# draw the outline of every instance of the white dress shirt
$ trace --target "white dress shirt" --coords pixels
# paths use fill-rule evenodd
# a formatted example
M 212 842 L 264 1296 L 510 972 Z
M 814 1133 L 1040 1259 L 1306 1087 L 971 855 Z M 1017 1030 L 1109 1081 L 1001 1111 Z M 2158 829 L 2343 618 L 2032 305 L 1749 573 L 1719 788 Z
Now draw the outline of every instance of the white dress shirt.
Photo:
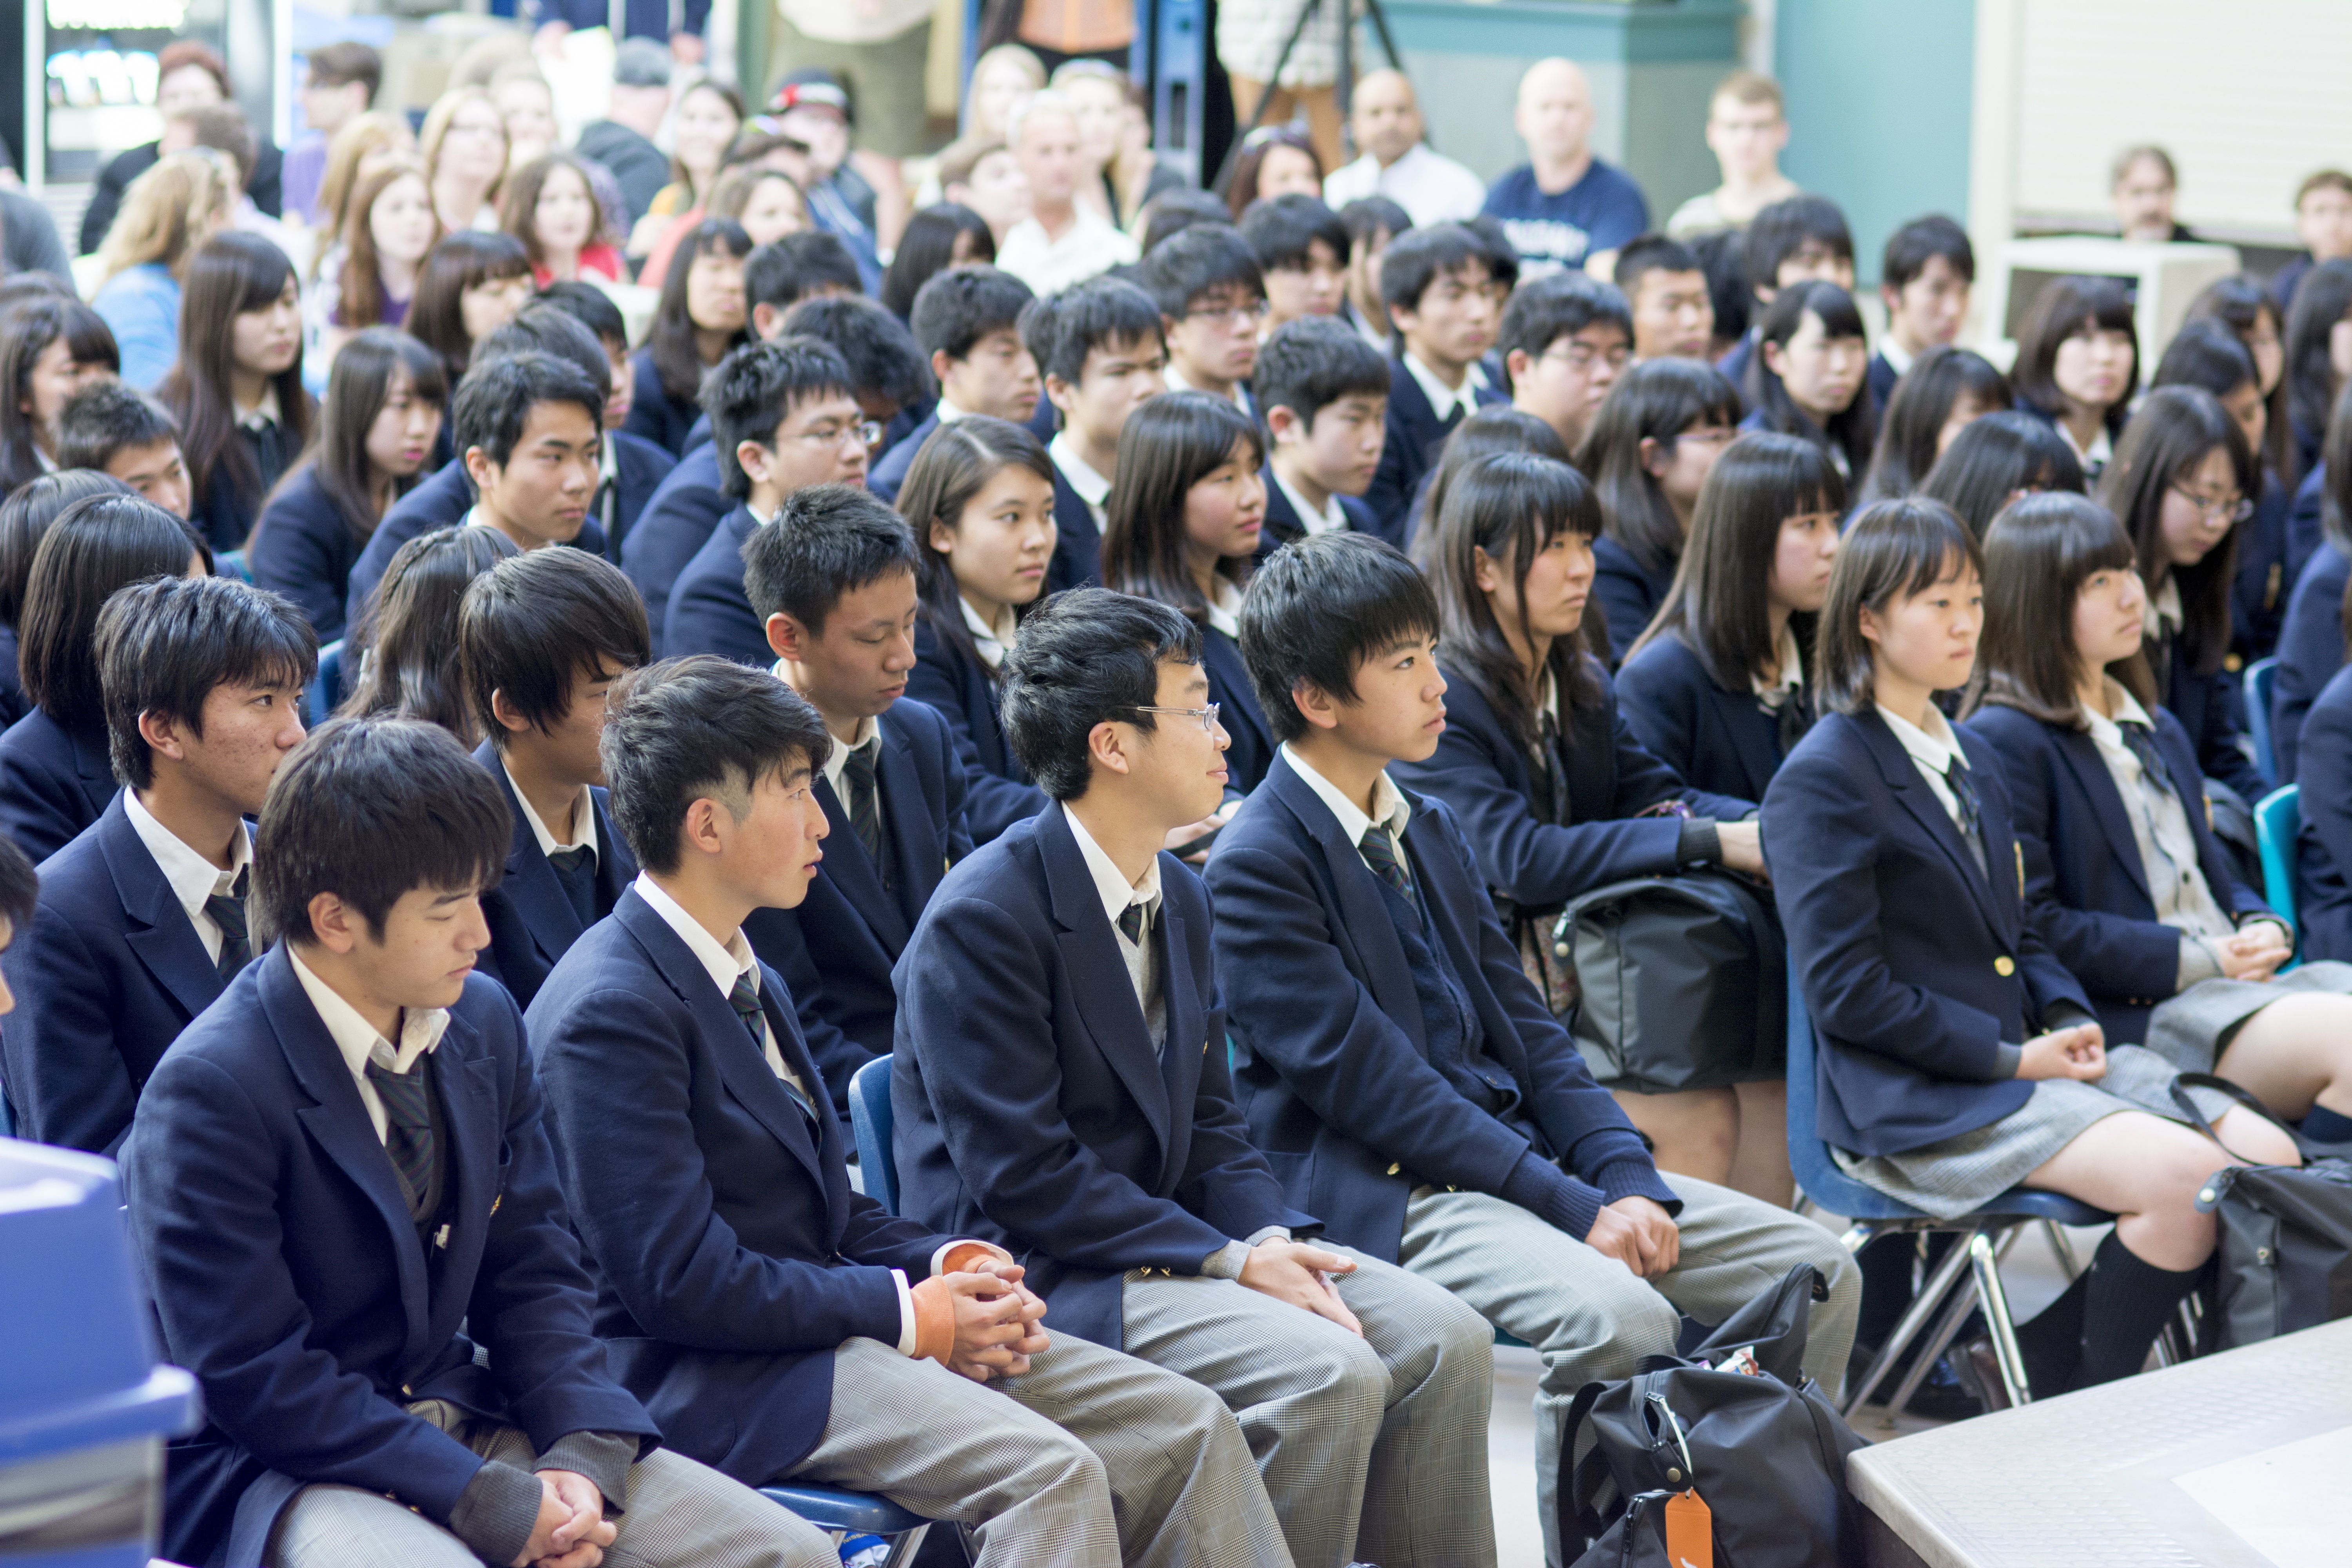
M 1164 384 L 1167 391 L 1208 390 L 1192 385 L 1172 361 L 1163 370 Z M 1236 381 L 1230 391 L 1230 398 L 1242 412 L 1255 416 L 1245 384 Z
M 1475 363 L 1468 366 L 1459 389 L 1449 387 L 1412 353 L 1406 352 L 1402 358 L 1403 364 L 1428 399 L 1433 414 L 1441 422 L 1449 421 L 1457 406 L 1464 416 L 1475 412 L 1478 405 L 1475 394 L 1487 386 L 1487 379 L 1481 366 Z
M 1403 207 L 1416 226 L 1471 219 L 1479 214 L 1486 197 L 1486 184 L 1468 167 L 1437 153 L 1423 142 L 1417 142 L 1394 163 L 1384 167 L 1370 153 L 1333 172 L 1324 182 L 1324 201 L 1335 211 L 1353 201 L 1374 195 L 1384 196 Z
M 1243 598 L 1243 590 L 1221 574 L 1214 577 L 1214 593 L 1208 605 L 1207 617 L 1211 626 L 1227 637 L 1237 640 L 1239 636 L 1238 613 Z
M 1048 237 L 1043 224 L 1032 216 L 1010 229 L 998 249 L 996 266 L 1024 281 L 1038 295 L 1049 294 L 1140 258 L 1136 242 L 1092 210 L 1081 205 L 1075 207 L 1073 224 L 1057 238 Z
M 2116 709 L 2113 720 L 2084 707 L 2084 726 L 2115 784 L 2129 820 L 2158 921 L 2180 931 L 2186 947 L 2180 985 L 2221 973 L 2220 963 L 2208 942 L 2232 934 L 2235 925 L 2219 903 L 2202 873 L 2187 805 L 2171 786 L 2170 778 L 2150 782 L 2139 757 L 2126 742 L 2121 726 L 2134 723 L 2153 733 L 2154 724 L 2142 705 L 2116 682 L 2107 682 L 2108 695 Z
M 1927 729 L 1916 726 L 1881 705 L 1876 710 L 1911 759 L 1956 826 L 1963 826 L 1958 804 L 1946 779 L 1946 772 L 1956 761 L 1963 769 L 1970 765 L 1943 713 L 1930 703 L 1927 715 Z
M 1167 1026 L 1165 1000 L 1157 982 L 1153 930 L 1160 907 L 1161 884 L 1156 855 L 1142 878 L 1130 884 L 1119 868 L 1094 839 L 1075 813 L 1065 814 L 1100 897 L 1139 1003 L 1150 1030 L 1155 1050 L 1164 1050 Z M 1137 938 L 1131 941 L 1118 925 L 1121 917 L 1130 906 L 1142 906 L 1145 915 Z
M 152 815 L 134 788 L 123 792 L 126 816 L 186 914 L 209 959 L 217 965 L 226 933 L 205 909 L 207 899 L 230 893 L 236 881 L 251 861 L 250 834 L 241 826 L 232 840 L 230 864 L 225 870 L 213 865 L 210 859 L 187 845 Z
M 882 820 L 879 794 L 878 765 L 880 733 L 878 718 L 868 716 L 863 722 L 858 739 L 845 742 L 836 734 L 822 773 L 846 817 L 852 807 L 843 782 L 846 762 L 852 753 L 862 750 L 870 751 L 877 768 L 875 802 L 877 824 Z M 782 679 L 782 660 L 777 667 L 778 677 Z
M 1361 859 L 1360 839 L 1378 822 L 1391 837 L 1391 850 L 1400 865 L 1409 865 L 1402 837 L 1411 818 L 1411 806 L 1384 770 L 1379 774 L 1372 792 L 1375 815 L 1370 816 L 1286 742 L 1278 749 L 1293 769 L 1331 812 L 1349 843 L 1356 846 Z
M 1751 676 L 1753 689 L 1766 710 L 1776 712 L 1803 687 L 1804 678 L 1800 645 L 1791 626 L 1784 625 L 1776 647 L 1777 676 L 1769 681 L 1760 675 Z
M 991 669 L 998 668 L 1017 637 L 1018 619 L 1009 605 L 1002 610 L 1000 622 L 992 626 L 982 617 L 970 603 L 960 596 L 958 602 L 966 626 L 972 637 L 976 653 Z
M 596 859 L 602 855 L 588 785 L 580 786 L 568 828 L 572 837 L 569 840 L 558 839 L 541 817 L 502 759 L 501 767 L 525 819 L 542 854 L 550 856 L 560 850 L 586 847 Z
M 1055 435 L 1048 447 L 1048 451 L 1066 481 L 1089 509 L 1098 531 L 1107 525 L 1106 505 L 1112 480 L 1098 472 L 1080 456 L 1069 431 L 1066 429 Z
M 2101 424 L 2087 448 L 2078 445 L 2064 419 L 2054 421 L 2054 426 L 2068 447 L 2076 458 L 2087 479 L 2095 476 L 2113 457 L 2112 437 L 2105 423 Z
M 1300 492 L 1283 477 L 1278 469 L 1270 467 L 1275 480 L 1309 537 L 1345 530 L 1349 527 L 1348 520 L 1336 493 L 1327 496 L 1325 506 L 1319 510 L 1309 505 Z
M 436 1050 L 450 1020 L 446 1008 L 404 1008 L 401 1016 L 401 1039 L 397 1048 L 300 959 L 299 946 L 289 942 L 287 949 L 292 968 L 350 1070 L 380 1143 L 388 1141 L 388 1119 L 378 1091 L 366 1074 L 372 1061 L 398 1075 L 413 1069 L 418 1058 Z
M 1891 332 L 1882 336 L 1876 347 L 1876 353 L 1887 362 L 1899 378 L 1910 369 L 1916 356 L 1899 345 Z

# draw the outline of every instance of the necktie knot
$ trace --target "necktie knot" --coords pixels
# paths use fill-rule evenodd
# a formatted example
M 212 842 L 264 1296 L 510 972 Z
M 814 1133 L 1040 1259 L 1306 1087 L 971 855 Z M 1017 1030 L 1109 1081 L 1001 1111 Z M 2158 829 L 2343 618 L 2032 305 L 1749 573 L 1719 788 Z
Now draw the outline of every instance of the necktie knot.
M 877 768 L 873 746 L 866 743 L 845 752 L 843 765 L 843 784 L 847 798 L 845 803 L 852 828 L 867 856 L 878 864 L 881 852 L 881 838 Z
M 1414 897 L 1414 889 L 1409 873 L 1397 854 L 1395 844 L 1385 824 L 1375 824 L 1368 827 L 1359 842 L 1360 851 L 1370 868 L 1400 895 L 1411 901 Z
M 2125 746 L 2140 764 L 2146 783 L 2151 788 L 2162 794 L 2172 794 L 2172 781 L 2161 756 L 2157 749 L 2153 733 L 2147 726 L 2132 722 L 2123 722 L 2118 727 Z
M 246 902 L 250 867 L 241 868 L 227 892 L 211 894 L 205 899 L 205 911 L 221 930 L 222 941 L 215 966 L 218 974 L 224 983 L 234 977 L 250 959 L 250 940 L 247 918 Z
M 1982 855 L 1980 804 L 1979 795 L 1967 765 L 1956 755 L 1944 771 L 1944 779 L 1954 799 L 1962 835 L 1981 863 Z
M 729 994 L 730 1005 L 752 1038 L 755 1045 L 764 1049 L 765 1040 L 764 1021 L 760 996 L 751 971 L 747 970 L 739 973 Z
M 1147 905 L 1142 902 L 1132 902 L 1122 910 L 1118 921 L 1118 930 L 1129 943 L 1140 945 L 1147 916 Z
M 367 1079 L 375 1089 L 386 1117 L 385 1150 L 403 1184 L 412 1218 L 421 1223 L 433 1212 L 433 1173 L 436 1156 L 428 1069 L 429 1056 L 421 1056 L 404 1073 L 371 1059 L 365 1069 Z
M 576 874 L 584 868 L 593 868 L 594 851 L 589 845 L 580 844 L 549 851 L 547 858 L 552 867 L 561 874 Z

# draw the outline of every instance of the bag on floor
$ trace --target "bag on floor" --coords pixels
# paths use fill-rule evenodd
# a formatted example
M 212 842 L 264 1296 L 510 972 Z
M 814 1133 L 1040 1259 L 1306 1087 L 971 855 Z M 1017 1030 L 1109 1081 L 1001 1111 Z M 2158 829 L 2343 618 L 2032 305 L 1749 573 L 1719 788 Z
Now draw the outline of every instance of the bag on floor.
M 2272 1165 L 2224 1166 L 2200 1190 L 2196 1200 L 2199 1210 L 2216 1214 L 2218 1228 L 2216 1349 L 2231 1349 L 2352 1316 L 2352 1163 L 2336 1154 L 2311 1158 L 2320 1148 L 2299 1139 L 2308 1162 L 2301 1167 Z M 2191 1087 L 2217 1089 L 2266 1116 L 2258 1100 L 2230 1080 L 2209 1074 L 2180 1074 L 2171 1092 L 2186 1118 L 2218 1143 L 2223 1143 L 2186 1090 Z
M 1630 1380 L 1586 1384 L 1573 1403 L 1561 1451 L 1560 1538 L 1581 1552 L 1575 1568 L 1612 1568 L 1664 1560 L 1643 1554 L 1665 1535 L 1664 1504 L 1633 1509 L 1644 1493 L 1696 1491 L 1711 1514 L 1712 1568 L 1846 1568 L 1864 1560 L 1859 1512 L 1845 1485 L 1845 1458 L 1864 1445 L 1802 1368 L 1809 1303 L 1826 1299 L 1826 1283 L 1813 1267 L 1801 1264 L 1732 1316 L 1688 1357 L 1648 1357 Z

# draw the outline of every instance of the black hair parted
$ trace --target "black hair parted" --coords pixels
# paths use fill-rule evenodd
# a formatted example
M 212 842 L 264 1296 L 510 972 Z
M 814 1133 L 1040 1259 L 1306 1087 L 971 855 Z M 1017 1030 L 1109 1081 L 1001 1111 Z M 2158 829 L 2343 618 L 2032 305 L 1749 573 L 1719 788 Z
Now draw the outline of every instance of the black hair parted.
M 1680 558 L 1684 542 L 1683 525 L 1674 507 L 1641 456 L 1645 438 L 1670 449 L 1685 432 L 1712 426 L 1735 428 L 1742 416 L 1738 393 L 1728 378 L 1708 363 L 1675 358 L 1658 358 L 1634 364 L 1621 375 L 1597 411 L 1576 458 L 1580 472 L 1591 477 L 1606 519 L 1606 535 L 1625 549 L 1644 572 L 1662 572 Z
M 1044 376 L 1057 378 L 1072 387 L 1080 384 L 1087 356 L 1097 348 L 1143 349 L 1147 344 L 1164 354 L 1164 325 L 1158 303 L 1138 283 L 1104 275 L 1037 299 L 1024 310 L 1019 323 L 1024 341 Z
M 1988 361 L 1969 349 L 1942 345 L 1923 352 L 1899 379 L 1883 416 L 1875 453 L 1860 497 L 1865 502 L 1912 493 L 1933 468 L 1938 454 L 1937 444 L 1957 404 L 1965 396 L 1974 406 L 1978 416 L 2011 408 L 2014 400 L 2006 377 Z
M 1241 454 L 1250 471 L 1265 466 L 1265 437 L 1257 423 L 1225 398 L 1187 389 L 1150 398 L 1129 415 L 1119 435 L 1116 479 L 1107 500 L 1101 542 L 1102 582 L 1123 592 L 1149 595 L 1195 619 L 1205 620 L 1210 607 L 1190 569 L 1184 510 L 1190 489 Z M 1252 563 L 1248 556 L 1220 557 L 1216 573 L 1237 585 L 1245 582 Z
M 153 780 L 153 756 L 139 728 L 142 716 L 151 713 L 184 725 L 201 738 L 205 700 L 212 690 L 225 685 L 289 688 L 295 702 L 317 668 L 317 637 L 299 608 L 279 595 L 232 579 L 207 576 L 152 578 L 123 587 L 110 596 L 97 621 L 94 649 L 103 694 L 111 767 L 118 781 L 133 789 L 146 789 Z
M 104 469 L 118 452 L 125 448 L 151 447 L 165 440 L 179 441 L 179 425 L 163 405 L 147 394 L 121 381 L 107 379 L 84 387 L 69 398 L 59 413 L 57 459 L 59 469 Z
M 782 324 L 782 334 L 812 337 L 832 344 L 847 363 L 856 395 L 875 396 L 903 408 L 936 396 L 937 389 L 926 355 L 903 323 L 875 300 L 860 296 L 824 296 L 803 300 L 787 310 Z
M 612 689 L 600 749 L 613 823 L 640 865 L 658 876 L 675 873 L 682 858 L 679 833 L 696 799 L 715 799 L 739 822 L 749 813 L 751 793 L 758 782 L 806 767 L 813 775 L 824 765 L 833 745 L 821 716 L 808 700 L 772 674 L 710 654 L 664 660 L 625 675 Z
M 1181 319 L 1196 300 L 1219 289 L 1232 289 L 1255 299 L 1264 299 L 1263 273 L 1255 251 L 1238 230 L 1226 223 L 1202 223 L 1190 227 L 1162 243 L 1147 257 L 1143 266 L 1143 281 L 1165 318 Z
M 1546 275 L 1516 288 L 1503 313 L 1495 351 L 1505 363 L 1507 381 L 1509 355 L 1521 351 L 1532 361 L 1540 359 L 1556 342 L 1596 324 L 1615 327 L 1631 344 L 1633 333 L 1627 297 L 1616 286 L 1595 279 L 1580 271 L 1568 270 Z
M 821 289 L 834 287 L 854 294 L 863 290 L 863 280 L 854 255 L 839 237 L 818 228 L 786 235 L 772 243 L 755 247 L 746 260 L 745 285 L 747 310 L 766 304 L 781 311 Z
M 494 710 L 493 695 L 498 694 L 533 728 L 543 731 L 567 717 L 574 685 L 601 679 L 608 666 L 632 669 L 649 661 L 652 648 L 646 608 L 635 586 L 619 569 L 593 552 L 557 547 L 530 552 L 499 560 L 467 584 L 458 610 L 457 637 L 461 671 L 482 733 L 503 752 L 509 735 Z
M 825 621 L 844 595 L 898 572 L 913 578 L 920 568 L 914 531 L 899 514 L 861 485 L 823 484 L 798 489 L 786 499 L 777 516 L 755 528 L 741 546 L 746 595 L 761 622 L 781 612 L 814 635 L 822 635 Z
M 1015 329 L 1024 310 L 1035 297 L 1030 287 L 1018 278 L 992 265 L 958 268 L 937 273 L 915 294 L 908 325 L 925 356 L 943 352 L 951 362 L 967 359 L 982 339 L 992 333 Z
M 692 402 L 705 368 L 700 341 L 703 329 L 692 319 L 690 289 L 695 265 L 706 256 L 740 261 L 753 248 L 749 236 L 731 216 L 707 216 L 692 226 L 675 245 L 646 342 L 663 394 L 675 403 Z M 739 346 L 751 338 L 747 309 L 745 319 L 729 335 L 728 348 Z M 600 330 L 598 334 L 609 343 L 616 340 Z M 625 331 L 616 341 L 625 351 Z
M 213 556 L 201 536 L 181 519 L 133 494 L 103 492 L 75 502 L 59 511 L 35 550 L 19 629 L 19 670 L 26 697 L 62 727 L 81 735 L 94 735 L 104 729 L 105 710 L 94 642 L 102 607 L 119 588 L 151 578 L 184 576 L 194 560 L 209 574 Z
M 1334 316 L 1305 316 L 1283 323 L 1263 342 L 1251 380 L 1255 401 L 1262 410 L 1286 406 L 1310 426 L 1321 409 L 1351 395 L 1386 399 L 1391 386 L 1388 360 L 1355 330 Z
M 1387 197 L 1375 195 L 1349 202 L 1339 210 L 1338 216 L 1349 237 L 1351 256 L 1355 247 L 1366 245 L 1383 234 L 1391 239 L 1414 228 L 1412 218 L 1401 205 Z
M 1374 536 L 1344 531 L 1304 538 L 1274 553 L 1256 574 L 1240 608 L 1238 643 L 1260 708 L 1278 743 L 1297 741 L 1310 728 L 1293 695 L 1303 683 L 1346 705 L 1357 701 L 1356 674 L 1363 665 L 1407 644 L 1425 642 L 1438 636 L 1440 619 L 1436 597 L 1426 579 L 1400 551 Z
M 604 397 L 575 364 L 549 353 L 527 353 L 494 360 L 469 371 L 458 388 L 453 409 L 454 447 L 461 463 L 468 451 L 478 448 L 494 464 L 503 468 L 520 444 L 532 410 L 542 404 L 571 405 L 583 411 L 593 427 L 601 432 Z
M 1485 237 L 1461 223 L 1443 223 L 1392 237 L 1380 261 L 1380 288 L 1382 303 L 1390 310 L 1402 309 L 1416 312 L 1425 292 L 1438 279 L 1474 268 L 1487 280 L 1516 283 L 1516 268 L 1507 275 L 1498 272 L 1493 247 Z
M 1776 288 L 1780 267 L 1811 243 L 1850 261 L 1854 255 L 1851 232 L 1842 210 L 1826 196 L 1802 193 L 1763 207 L 1749 224 L 1740 254 L 1749 287 Z
M 1921 480 L 1916 493 L 1950 507 L 1972 533 L 1980 538 L 1992 520 L 2018 491 L 2062 490 L 2083 494 L 2086 485 L 2079 461 L 2053 425 L 2028 412 L 2011 410 L 1982 416 L 1964 427 Z
M 1023 619 L 1020 637 L 1002 665 L 1003 721 L 1009 745 L 1028 773 L 1052 799 L 1066 802 L 1082 797 L 1091 782 L 1090 735 L 1097 723 L 1125 721 L 1148 733 L 1155 730 L 1159 715 L 1139 710 L 1157 703 L 1160 666 L 1169 661 L 1197 665 L 1202 658 L 1202 632 L 1184 614 L 1166 605 L 1103 588 L 1086 587 L 1055 594 Z
M 1233 217 L 1224 201 L 1212 193 L 1189 186 L 1175 186 L 1147 201 L 1139 215 L 1145 226 L 1139 245 L 1146 259 L 1167 241 L 1189 228 L 1201 224 L 1230 225 Z
M 543 303 L 527 306 L 511 321 L 490 334 L 478 345 L 466 377 L 459 382 L 460 395 L 466 379 L 494 363 L 525 353 L 541 353 L 576 366 L 595 388 L 601 400 L 611 395 L 612 361 L 601 338 L 571 309 L 564 305 Z
M 1964 228 L 1951 217 L 1937 214 L 1915 218 L 1897 227 L 1887 238 L 1882 254 L 1881 284 L 1899 291 L 1919 277 L 1931 260 L 1941 258 L 1963 281 L 1973 283 L 1976 270 L 1973 247 Z
M 1333 265 L 1345 268 L 1351 249 L 1348 228 L 1329 207 L 1316 197 L 1295 192 L 1253 202 L 1242 216 L 1238 229 L 1251 247 L 1263 271 L 1306 270 L 1311 266 L 1313 244 L 1319 240 L 1328 248 Z
M 1821 712 L 1866 713 L 1875 702 L 1874 650 L 1860 626 L 1863 609 L 1883 614 L 1896 597 L 1919 595 L 1958 569 L 1981 574 L 1982 562 L 1977 536 L 1948 505 L 1920 496 L 1879 501 L 1864 509 L 1847 525 L 1833 565 L 1828 596 L 1818 625 L 1813 685 Z
M 571 314 L 604 345 L 626 347 L 629 332 L 623 313 L 605 290 L 581 279 L 552 281 L 536 293 L 533 302 L 547 305 Z
M 1413 558 L 1425 565 L 1432 521 L 1443 512 L 1448 493 L 1465 468 L 1482 458 L 1502 452 L 1528 453 L 1570 466 L 1573 458 L 1550 422 L 1509 404 L 1492 404 L 1467 415 L 1444 439 L 1428 481 L 1412 506 L 1407 527 L 1407 549 Z
M 731 352 L 706 378 L 701 394 L 702 407 L 709 416 L 723 495 L 740 501 L 750 494 L 750 482 L 735 454 L 744 440 L 772 447 L 777 430 L 796 404 L 827 398 L 855 399 L 855 384 L 849 364 L 832 344 L 812 336 L 789 335 L 772 341 L 749 344 Z
M 1844 457 L 1849 475 L 1865 474 L 1876 442 L 1877 413 L 1866 376 L 1858 381 L 1849 402 L 1821 426 L 1793 402 L 1780 376 L 1766 363 L 1765 346 L 1785 347 L 1799 333 L 1808 314 L 1820 321 L 1824 338 L 1867 339 L 1864 322 L 1851 293 L 1834 282 L 1810 279 L 1780 289 L 1757 323 L 1758 348 L 1748 367 L 1749 401 L 1760 413 L 1765 428 L 1820 440 Z

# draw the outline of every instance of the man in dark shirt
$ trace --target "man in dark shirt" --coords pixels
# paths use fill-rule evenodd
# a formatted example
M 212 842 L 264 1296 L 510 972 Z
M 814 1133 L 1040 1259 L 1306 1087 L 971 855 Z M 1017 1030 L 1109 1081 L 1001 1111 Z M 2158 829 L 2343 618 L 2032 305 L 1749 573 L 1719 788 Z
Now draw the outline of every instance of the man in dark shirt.
M 669 162 L 652 140 L 669 107 L 671 59 L 669 50 L 650 39 L 632 37 L 616 53 L 608 117 L 583 127 L 576 146 L 581 156 L 601 163 L 612 173 L 622 192 L 632 225 L 645 216 L 656 194 L 670 182 Z

